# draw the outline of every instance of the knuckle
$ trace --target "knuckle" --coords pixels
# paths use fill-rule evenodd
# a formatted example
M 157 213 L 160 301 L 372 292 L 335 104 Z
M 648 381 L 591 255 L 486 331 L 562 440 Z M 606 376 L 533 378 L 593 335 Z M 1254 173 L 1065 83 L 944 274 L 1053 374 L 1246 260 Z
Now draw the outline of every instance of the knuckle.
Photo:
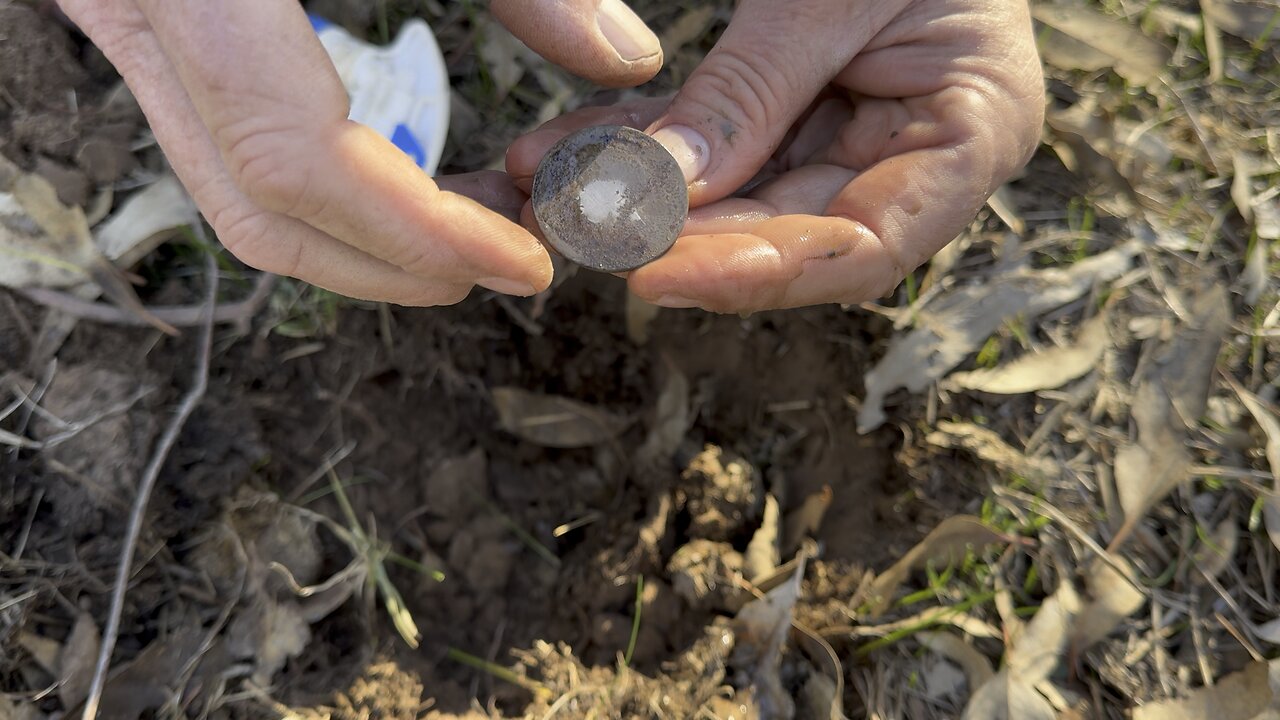
M 750 130 L 759 130 L 773 126 L 784 111 L 781 101 L 787 80 L 779 69 L 761 61 L 760 57 L 746 55 L 737 49 L 726 47 L 716 51 L 715 56 L 704 63 L 697 78 L 691 78 L 690 97 L 696 99 L 708 110 L 735 126 Z
M 318 209 L 306 207 L 311 203 L 310 176 L 305 162 L 295 159 L 290 147 L 297 141 L 287 129 L 229 126 L 218 133 L 225 149 L 224 157 L 235 184 L 257 204 L 264 208 L 292 216 L 314 213 Z
M 291 277 L 297 277 L 297 271 L 301 263 L 301 244 L 277 243 L 269 216 L 257 211 L 244 211 L 238 208 L 229 208 L 211 216 L 210 223 L 223 246 L 236 258 L 253 268 L 264 272 Z

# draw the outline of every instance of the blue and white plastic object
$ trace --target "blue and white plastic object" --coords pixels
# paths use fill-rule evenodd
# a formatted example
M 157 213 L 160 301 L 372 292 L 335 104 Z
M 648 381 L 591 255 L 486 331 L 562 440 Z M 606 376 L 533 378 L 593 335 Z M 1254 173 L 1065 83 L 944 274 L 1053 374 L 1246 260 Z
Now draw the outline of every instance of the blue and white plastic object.
M 435 173 L 446 141 L 450 110 L 450 87 L 444 58 L 428 25 L 420 19 L 411 19 L 404 24 L 394 41 L 389 46 L 377 46 L 358 39 L 339 26 L 315 15 L 310 15 L 312 24 L 333 62 L 350 98 L 350 119 L 367 126 L 386 137 L 407 154 L 430 175 Z

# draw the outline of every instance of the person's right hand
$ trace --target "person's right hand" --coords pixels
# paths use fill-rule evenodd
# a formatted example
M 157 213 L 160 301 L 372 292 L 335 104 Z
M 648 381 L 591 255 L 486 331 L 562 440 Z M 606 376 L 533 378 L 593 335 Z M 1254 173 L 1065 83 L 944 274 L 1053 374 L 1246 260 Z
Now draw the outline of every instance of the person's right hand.
M 170 163 L 225 247 L 249 266 L 303 280 L 350 297 L 419 306 L 449 304 L 462 300 L 476 285 L 511 294 L 529 295 L 548 287 L 553 265 L 544 247 L 520 225 L 483 205 L 510 211 L 524 200 L 503 173 L 483 173 L 435 182 L 384 137 L 348 120 L 349 102 L 344 87 L 297 0 L 57 0 L 63 11 L 108 57 L 133 91 Z M 661 67 L 661 51 L 655 36 L 618 0 L 494 0 L 494 13 L 530 46 L 576 72 L 604 84 L 629 85 L 645 81 Z

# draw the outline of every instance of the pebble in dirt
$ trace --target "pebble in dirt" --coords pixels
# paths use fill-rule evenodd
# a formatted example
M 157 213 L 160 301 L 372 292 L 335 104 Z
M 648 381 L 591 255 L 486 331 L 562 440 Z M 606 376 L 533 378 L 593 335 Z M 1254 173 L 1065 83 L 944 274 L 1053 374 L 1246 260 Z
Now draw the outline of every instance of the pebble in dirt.
M 574 133 L 560 141 L 546 154 L 535 173 L 532 196 L 534 216 L 551 247 L 570 261 L 587 268 L 605 272 L 626 272 L 658 259 L 670 249 L 683 227 L 688 213 L 688 192 L 681 169 L 669 152 L 646 133 L 624 126 L 593 126 Z

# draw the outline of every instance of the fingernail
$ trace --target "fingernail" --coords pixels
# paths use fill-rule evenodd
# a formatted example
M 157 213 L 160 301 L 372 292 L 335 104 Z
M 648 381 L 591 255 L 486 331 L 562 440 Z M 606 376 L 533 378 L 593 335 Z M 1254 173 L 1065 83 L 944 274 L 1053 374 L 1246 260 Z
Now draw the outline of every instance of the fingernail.
M 658 39 L 639 17 L 621 0 L 601 0 L 597 13 L 597 20 L 600 31 L 624 61 L 633 62 L 661 53 L 661 46 Z
M 668 150 L 680 165 L 687 183 L 692 183 L 704 172 L 709 162 L 710 154 L 709 144 L 703 135 L 688 126 L 672 125 L 661 129 L 653 133 L 653 137 Z
M 697 301 L 674 295 L 666 295 L 657 299 L 653 304 L 663 307 L 680 309 L 697 307 L 701 304 Z
M 476 284 L 499 293 L 520 296 L 529 296 L 536 293 L 534 287 L 528 282 L 499 277 L 492 277 L 478 280 Z

